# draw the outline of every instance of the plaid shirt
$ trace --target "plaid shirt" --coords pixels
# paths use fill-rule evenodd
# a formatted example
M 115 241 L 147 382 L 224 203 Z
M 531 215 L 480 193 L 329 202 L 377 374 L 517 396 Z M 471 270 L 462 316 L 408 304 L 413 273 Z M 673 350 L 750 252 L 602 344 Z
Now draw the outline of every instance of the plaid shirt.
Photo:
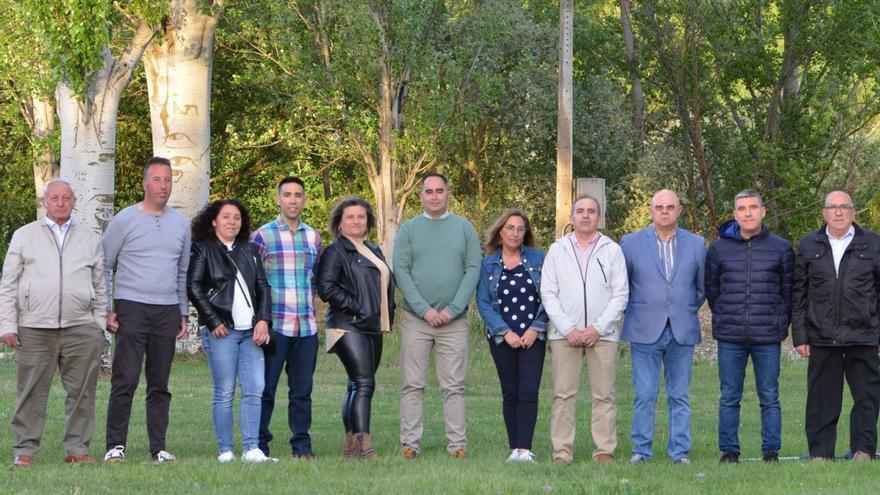
M 273 330 L 289 337 L 307 337 L 317 334 L 317 323 L 314 306 L 315 282 L 318 261 L 322 250 L 321 238 L 313 228 L 300 221 L 298 230 L 292 231 L 279 215 L 277 219 L 264 225 L 252 234 L 252 240 L 256 245 L 262 257 L 268 282 L 271 286 Z

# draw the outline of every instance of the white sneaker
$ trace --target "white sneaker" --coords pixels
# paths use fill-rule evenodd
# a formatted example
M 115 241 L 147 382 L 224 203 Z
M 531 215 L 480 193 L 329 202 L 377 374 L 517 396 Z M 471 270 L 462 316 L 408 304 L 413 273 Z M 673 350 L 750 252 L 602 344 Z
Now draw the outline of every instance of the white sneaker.
M 177 460 L 175 456 L 164 450 L 160 450 L 160 451 L 152 455 L 153 461 L 157 464 L 165 463 L 169 462 L 173 462 Z
M 118 445 L 108 450 L 104 457 L 104 462 L 113 463 L 119 463 L 124 462 L 125 458 L 124 449 L 125 451 L 125 446 L 122 445 Z
M 507 462 L 517 462 L 521 460 L 521 458 L 518 450 L 517 449 L 513 449 L 510 455 L 507 459 Z
M 220 463 L 224 464 L 232 462 L 235 460 L 235 456 L 232 451 L 226 451 L 219 455 L 217 459 Z
M 242 454 L 241 460 L 244 462 L 251 463 L 278 462 L 278 458 L 267 457 L 259 448 L 253 448 Z
M 535 462 L 535 456 L 532 451 L 528 450 L 525 451 L 520 453 L 519 456 L 519 461 L 524 462 Z

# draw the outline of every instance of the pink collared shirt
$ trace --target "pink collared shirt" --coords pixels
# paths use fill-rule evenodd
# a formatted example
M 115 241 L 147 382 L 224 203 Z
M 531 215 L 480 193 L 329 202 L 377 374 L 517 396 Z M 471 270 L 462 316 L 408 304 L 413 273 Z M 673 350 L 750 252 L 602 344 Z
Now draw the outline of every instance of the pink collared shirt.
M 585 245 L 580 244 L 575 234 L 573 233 L 568 236 L 574 250 L 582 276 L 582 280 L 586 280 L 589 258 L 593 251 L 601 234 L 597 232 L 592 239 Z

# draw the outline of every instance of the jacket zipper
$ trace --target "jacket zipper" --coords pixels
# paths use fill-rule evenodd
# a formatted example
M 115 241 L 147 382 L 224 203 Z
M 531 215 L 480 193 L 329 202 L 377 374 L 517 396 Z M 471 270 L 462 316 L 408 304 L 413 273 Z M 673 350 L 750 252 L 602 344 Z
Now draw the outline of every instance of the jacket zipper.
M 745 324 L 746 332 L 746 345 L 750 344 L 750 293 L 751 285 L 750 287 L 751 265 L 751 238 L 747 242 L 747 270 L 746 293 L 746 326 Z
M 578 257 L 572 244 L 572 254 L 574 255 L 578 268 L 579 274 L 582 279 L 582 289 L 584 309 L 584 321 L 583 325 L 586 329 L 588 322 L 588 316 L 587 293 L 586 291 L 587 287 L 585 275 L 581 269 Z M 596 244 L 593 248 L 590 254 L 592 255 L 599 248 L 598 243 L 599 239 L 597 239 Z M 604 269 L 597 257 L 597 262 L 600 266 L 604 278 Z M 589 259 L 588 257 L 586 264 L 589 265 Z
M 852 245 L 852 240 L 844 251 L 842 255 L 838 270 L 836 270 L 835 288 L 835 342 L 839 344 L 845 344 L 841 338 L 840 329 L 840 308 L 841 290 L 840 285 L 845 266 L 845 262 L 848 258 L 847 254 L 851 251 Z M 834 262 L 833 257 L 833 251 L 830 247 L 830 242 L 828 242 L 828 249 L 831 250 L 832 258 L 832 266 Z
M 55 242 L 56 247 L 59 253 L 59 289 L 58 328 L 61 328 L 63 311 L 63 296 L 64 292 L 63 281 L 63 244 L 59 246 L 58 239 L 52 231 L 50 226 L 50 234 Z M 66 236 L 70 234 L 70 227 L 68 227 L 68 231 L 65 235 L 65 239 L 66 241 Z

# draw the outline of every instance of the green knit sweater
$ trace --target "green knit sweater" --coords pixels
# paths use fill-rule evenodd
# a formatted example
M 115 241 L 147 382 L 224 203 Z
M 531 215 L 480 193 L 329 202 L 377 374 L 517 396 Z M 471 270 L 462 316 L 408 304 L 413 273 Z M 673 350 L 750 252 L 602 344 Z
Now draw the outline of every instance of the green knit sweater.
M 416 216 L 402 225 L 395 239 L 393 251 L 393 266 L 395 282 L 404 296 L 404 308 L 421 318 L 431 307 L 437 310 L 448 309 L 454 319 L 463 315 L 474 293 L 480 273 L 481 251 L 479 239 L 472 225 L 463 217 L 449 213 L 444 219 L 431 219 L 423 215 Z

